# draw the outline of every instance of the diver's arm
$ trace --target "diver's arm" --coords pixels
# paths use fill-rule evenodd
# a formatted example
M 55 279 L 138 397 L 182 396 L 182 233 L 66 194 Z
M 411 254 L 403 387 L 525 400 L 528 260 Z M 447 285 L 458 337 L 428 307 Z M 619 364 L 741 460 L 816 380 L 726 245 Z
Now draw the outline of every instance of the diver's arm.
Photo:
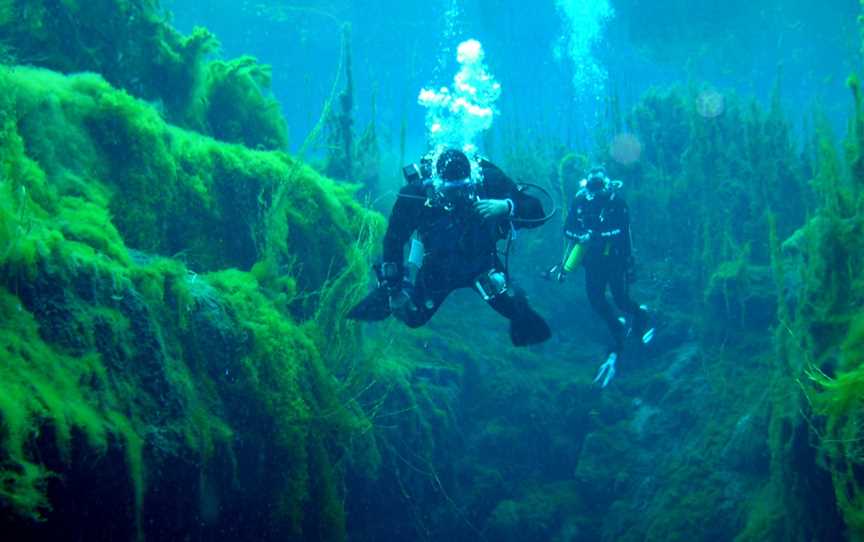
M 629 209 L 625 200 L 621 199 L 620 203 L 621 207 L 621 212 L 620 225 L 622 231 L 621 240 L 621 251 L 623 256 L 629 260 L 632 258 L 632 245 L 631 228 L 629 218 Z
M 512 208 L 510 212 L 510 217 L 515 219 L 513 224 L 517 228 L 535 228 L 543 225 L 543 220 L 545 213 L 541 201 L 537 198 L 528 194 L 524 191 L 520 190 L 517 184 L 505 176 L 508 194 L 507 198 L 512 204 Z
M 581 229 L 576 218 L 577 214 L 577 199 L 574 197 L 567 214 L 564 226 L 563 234 L 563 253 L 561 261 L 562 263 L 566 261 L 572 249 L 576 242 L 577 234 L 576 235 L 577 228 Z
M 635 282 L 636 278 L 636 267 L 632 249 L 632 243 L 631 230 L 629 218 L 629 209 L 625 200 L 621 199 L 620 204 L 620 218 L 619 222 L 622 230 L 622 234 L 620 240 L 620 253 L 623 259 L 626 279 L 629 283 Z
M 565 241 L 569 241 L 571 248 L 574 243 L 579 242 L 577 241 L 585 236 L 588 232 L 581 220 L 577 218 L 579 215 L 578 211 L 581 204 L 578 194 L 573 200 L 565 222 L 564 233 Z
M 383 262 L 395 264 L 400 277 L 403 272 L 404 247 L 412 234 L 418 227 L 423 208 L 422 191 L 409 184 L 401 189 L 391 212 L 383 242 Z
M 500 168 L 485 159 L 481 165 L 483 169 L 483 176 L 486 187 L 486 197 L 508 202 L 507 216 L 515 221 L 513 223 L 516 228 L 530 228 L 542 225 L 541 219 L 545 216 L 542 204 L 538 198 L 529 195 L 519 189 L 518 185 L 503 172 Z M 525 220 L 538 222 L 519 222 Z
M 509 216 L 513 216 L 513 212 L 515 208 L 511 199 L 480 199 L 474 202 L 474 209 L 483 219 L 494 219 L 503 218 Z
M 628 207 L 624 199 L 619 196 L 610 202 L 609 211 L 609 219 L 600 234 L 600 238 L 616 243 L 620 248 L 620 253 L 624 256 L 629 258 L 631 253 L 630 238 L 629 212 Z
M 514 195 L 510 198 L 513 202 L 515 208 L 511 214 L 517 219 L 514 224 L 518 228 L 536 228 L 543 224 L 542 220 L 545 214 L 542 204 L 538 198 L 529 195 L 524 192 L 517 189 Z M 530 222 L 519 222 L 522 221 L 532 221 Z
M 565 236 L 563 243 L 563 251 L 561 260 L 562 264 L 566 261 L 570 254 L 576 243 L 575 240 Z

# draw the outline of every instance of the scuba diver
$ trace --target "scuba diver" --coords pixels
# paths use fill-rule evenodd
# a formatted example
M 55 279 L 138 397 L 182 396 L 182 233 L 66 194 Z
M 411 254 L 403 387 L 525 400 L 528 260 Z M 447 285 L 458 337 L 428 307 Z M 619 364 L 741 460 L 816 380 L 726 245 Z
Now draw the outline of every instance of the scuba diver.
M 375 266 L 379 286 L 348 313 L 349 318 L 368 321 L 382 320 L 391 315 L 413 328 L 424 325 L 434 314 L 448 295 L 458 288 L 472 288 L 496 311 L 510 321 L 510 335 L 513 345 L 522 346 L 540 343 L 548 339 L 551 333 L 546 321 L 530 307 L 523 291 L 510 283 L 506 264 L 502 262 L 497 246 L 498 241 L 510 238 L 515 229 L 536 227 L 548 220 L 538 199 L 528 194 L 491 162 L 479 157 L 470 158 L 461 150 L 447 149 L 437 155 L 428 155 L 418 164 L 413 164 L 402 170 L 407 182 L 400 191 L 392 210 L 383 244 L 383 262 Z M 405 245 L 410 241 L 408 260 L 403 262 Z
M 623 352 L 625 340 L 630 336 L 638 336 L 645 345 L 653 339 L 654 329 L 649 327 L 649 319 L 647 309 L 632 300 L 629 294 L 629 284 L 635 281 L 635 269 L 632 248 L 628 206 L 619 191 L 623 183 L 609 179 L 604 167 L 593 167 L 581 184 L 581 188 L 574 197 L 566 220 L 564 232 L 565 246 L 562 262 L 548 270 L 547 275 L 562 282 L 566 274 L 577 268 L 581 263 L 585 269 L 585 284 L 588 301 L 595 312 L 604 320 L 612 335 L 612 341 L 606 360 L 600 368 L 594 382 L 606 387 L 615 374 L 615 364 Z M 609 303 L 605 292 L 608 284 L 616 306 L 627 315 L 626 319 L 617 317 Z

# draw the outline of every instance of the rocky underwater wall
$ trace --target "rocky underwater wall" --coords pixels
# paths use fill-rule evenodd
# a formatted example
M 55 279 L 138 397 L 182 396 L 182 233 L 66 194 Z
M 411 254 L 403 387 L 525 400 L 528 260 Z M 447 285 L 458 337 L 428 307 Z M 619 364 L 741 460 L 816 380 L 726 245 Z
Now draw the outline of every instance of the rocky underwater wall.
M 724 112 L 700 113 L 700 88 L 648 92 L 623 122 L 646 144 L 641 162 L 618 169 L 633 215 L 639 273 L 633 296 L 654 308 L 660 329 L 650 348 L 622 359 L 614 384 L 603 391 L 592 385 L 606 337 L 584 300 L 579 276 L 554 286 L 531 278 L 560 255 L 560 231 L 551 226 L 522 238 L 513 259 L 514 275 L 557 331 L 551 342 L 520 351 L 507 346 L 506 323 L 470 294 L 453 296 L 428 327 L 408 332 L 393 322 L 371 326 L 365 336 L 342 316 L 367 287 L 367 265 L 384 220 L 356 204 L 355 187 L 327 179 L 284 151 L 288 131 L 267 89 L 270 72 L 252 59 L 213 60 L 214 38 L 203 28 L 183 37 L 169 26 L 155 2 L 0 0 L 0 378 L 0 533 L 12 540 L 77 539 L 347 540 L 515 540 L 831 540 L 863 536 L 862 458 L 862 210 L 864 124 L 859 86 L 850 80 L 858 109 L 842 151 L 825 129 L 798 149 L 776 99 L 769 110 L 729 96 Z M 566 170 L 587 166 L 587 156 L 561 153 L 542 161 L 539 149 L 522 145 L 504 168 L 516 178 L 540 177 L 563 185 Z
M 345 306 L 367 287 L 366 240 L 380 230 L 380 217 L 367 213 L 353 201 L 351 188 L 340 187 L 284 153 L 255 151 L 171 126 L 152 107 L 92 74 L 65 76 L 45 69 L 3 66 L 0 71 L 0 419 L 0 510 L 13 540 L 59 538 L 70 529 L 85 539 L 146 537 L 171 540 L 176 533 L 219 532 L 224 536 L 340 539 L 345 533 L 337 461 L 345 449 L 367 449 L 374 463 L 374 441 L 363 444 L 369 423 L 351 396 L 362 363 L 357 335 L 342 322 Z
M 747 528 L 742 534 L 742 540 L 860 540 L 864 535 L 864 483 L 861 422 L 863 413 L 864 322 L 864 237 L 864 105 L 858 78 L 853 76 L 847 81 L 856 107 L 845 138 L 839 145 L 825 124 L 817 125 L 813 148 L 814 166 L 811 186 L 818 208 L 799 230 L 784 240 L 773 236 L 773 267 L 778 290 L 778 319 L 774 340 L 776 365 L 771 385 L 770 433 L 771 475 L 760 500 L 749 516 Z
M 124 0 L 1 0 L 0 5 L 0 59 L 3 63 L 39 66 L 66 74 L 85 72 L 99 73 L 113 86 L 154 104 L 169 122 L 225 141 L 242 143 L 252 148 L 281 149 L 287 145 L 287 128 L 277 101 L 265 92 L 271 81 L 270 68 L 249 57 L 225 60 L 212 57 L 220 46 L 215 36 L 202 27 L 196 27 L 188 37 L 175 30 L 157 0 L 128 1 Z

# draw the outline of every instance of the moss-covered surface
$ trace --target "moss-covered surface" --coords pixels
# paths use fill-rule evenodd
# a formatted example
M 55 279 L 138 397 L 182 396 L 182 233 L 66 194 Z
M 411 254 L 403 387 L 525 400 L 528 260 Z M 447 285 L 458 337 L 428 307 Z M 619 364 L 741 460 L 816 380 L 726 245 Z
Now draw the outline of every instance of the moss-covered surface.
M 367 265 L 383 221 L 357 204 L 356 187 L 329 180 L 281 151 L 287 136 L 275 102 L 265 94 L 271 74 L 252 59 L 210 60 L 216 41 L 203 29 L 186 38 L 171 30 L 153 2 L 0 1 L 3 55 L 49 69 L 3 66 L 0 70 L 0 505 L 3 531 L 14 539 L 80 539 L 481 540 L 827 540 L 863 537 L 861 421 L 864 266 L 862 241 L 864 109 L 857 80 L 849 81 L 858 110 L 841 151 L 825 129 L 799 151 L 779 105 L 780 86 L 768 110 L 729 95 L 719 115 L 700 110 L 699 85 L 652 91 L 624 116 L 613 101 L 593 151 L 540 142 L 507 141 L 502 164 L 509 173 L 568 194 L 589 162 L 606 161 L 631 205 L 640 274 L 633 296 L 654 308 L 659 333 L 651 347 L 630 346 L 612 386 L 602 391 L 590 382 L 603 357 L 606 332 L 587 306 L 579 273 L 560 286 L 535 278 L 561 254 L 555 226 L 521 236 L 512 263 L 513 274 L 557 332 L 547 344 L 527 349 L 509 348 L 505 322 L 471 293 L 453 295 L 428 327 L 410 331 L 393 321 L 362 329 L 344 318 L 346 310 L 367 289 Z M 343 129 L 344 174 L 373 189 L 374 129 L 356 141 Z M 643 143 L 642 161 L 625 165 L 612 162 L 607 139 L 626 129 Z M 371 157 L 369 164 L 353 162 L 352 148 Z
M 666 258 L 675 265 L 670 273 L 687 279 L 685 295 L 696 302 L 691 309 L 699 313 L 711 299 L 700 294 L 715 289 L 722 275 L 743 265 L 769 266 L 770 260 L 768 241 L 769 219 L 774 216 L 780 237 L 788 236 L 803 222 L 809 199 L 807 188 L 807 165 L 795 148 L 788 124 L 779 105 L 780 86 L 767 113 L 757 105 L 727 94 L 718 115 L 706 115 L 699 107 L 700 97 L 709 90 L 695 86 L 648 93 L 628 117 L 633 131 L 645 145 L 644 159 L 632 166 L 618 166 L 616 173 L 629 182 L 634 221 L 638 225 L 642 249 L 656 259 Z
M 113 86 L 124 89 L 132 95 L 157 104 L 161 112 L 170 122 L 229 142 L 242 143 L 252 148 L 281 149 L 287 146 L 287 129 L 278 103 L 268 93 L 270 82 L 269 68 L 248 57 L 227 61 L 209 58 L 220 47 L 216 38 L 204 28 L 197 28 L 187 37 L 172 28 L 157 0 L 135 1 L 95 0 L 4 0 L 0 5 L 0 45 L 14 64 L 39 66 L 63 73 L 93 72 L 101 75 Z
M 167 125 L 151 107 L 93 75 L 66 76 L 38 69 L 5 67 L 0 70 L 2 143 L 0 215 L 0 343 L 4 352 L 0 375 L 0 500 L 5 513 L 18 518 L 7 525 L 22 538 L 60 533 L 70 520 L 64 484 L 120 450 L 129 491 L 110 523 L 81 527 L 93 537 L 129 532 L 158 539 L 165 507 L 203 519 L 182 525 L 184 529 L 257 529 L 266 537 L 344 539 L 340 456 L 357 447 L 375 463 L 374 442 L 363 443 L 370 423 L 353 397 L 365 371 L 355 332 L 343 318 L 345 309 L 366 286 L 366 242 L 380 230 L 380 220 L 355 205 L 350 189 L 339 187 L 288 156 L 223 143 Z M 94 485 L 117 483 L 117 465 L 106 474 L 92 473 Z M 200 497 L 165 501 L 174 483 L 176 491 L 200 490 Z M 53 434 L 53 444 L 39 436 Z
M 775 276 L 781 292 L 778 325 L 775 341 L 777 368 L 772 384 L 773 400 L 770 439 L 772 455 L 771 478 L 764 491 L 759 506 L 752 513 L 742 540 L 785 539 L 792 540 L 849 538 L 858 541 L 864 534 L 862 515 L 860 432 L 862 405 L 860 400 L 861 346 L 861 309 L 864 298 L 864 247 L 861 234 L 864 227 L 861 162 L 862 148 L 862 99 L 856 78 L 848 81 L 857 107 L 845 143 L 845 157 L 839 157 L 831 136 L 824 127 L 818 132 L 813 188 L 819 199 L 819 209 L 804 226 L 784 242 L 774 242 Z

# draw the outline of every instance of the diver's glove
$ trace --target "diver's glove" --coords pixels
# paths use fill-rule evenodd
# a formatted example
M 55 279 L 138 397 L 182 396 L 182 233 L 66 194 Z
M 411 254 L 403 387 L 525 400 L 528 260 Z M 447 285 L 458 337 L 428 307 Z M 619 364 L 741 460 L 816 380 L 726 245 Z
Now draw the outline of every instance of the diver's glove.
M 411 285 L 406 281 L 393 278 L 386 278 L 380 281 L 379 287 L 385 291 L 388 297 L 388 302 L 391 312 L 397 312 L 406 308 L 411 299 L 410 290 Z
M 563 264 L 556 264 L 548 269 L 544 270 L 541 276 L 548 280 L 553 280 L 562 283 L 566 280 L 566 273 L 563 268 Z
M 514 209 L 513 202 L 507 199 L 479 199 L 474 204 L 475 211 L 484 219 L 495 218 L 501 218 L 512 214 Z
M 412 302 L 410 292 L 406 286 L 398 289 L 389 290 L 389 305 L 391 312 L 396 313 L 406 310 Z
M 616 352 L 611 352 L 607 359 L 599 369 L 596 377 L 593 382 L 595 383 L 599 382 L 602 388 L 606 387 L 615 375 L 615 364 L 618 356 Z
M 382 262 L 373 266 L 378 282 L 379 288 L 383 288 L 389 292 L 400 289 L 402 285 L 404 274 L 403 269 L 401 265 L 393 262 Z

